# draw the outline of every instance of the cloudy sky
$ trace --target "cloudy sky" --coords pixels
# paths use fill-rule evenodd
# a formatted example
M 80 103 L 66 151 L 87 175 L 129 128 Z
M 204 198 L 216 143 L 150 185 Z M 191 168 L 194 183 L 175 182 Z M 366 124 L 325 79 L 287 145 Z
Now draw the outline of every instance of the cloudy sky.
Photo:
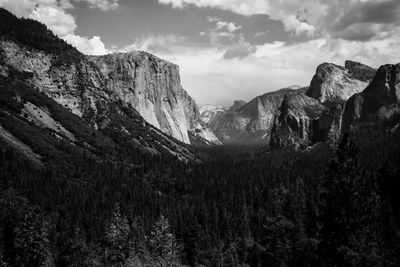
M 32 18 L 43 22 L 59 36 L 75 46 L 84 53 L 98 55 L 118 51 L 145 50 L 180 65 L 183 86 L 196 100 L 200 105 L 205 104 L 230 105 L 234 99 L 249 100 L 258 95 L 291 85 L 308 85 L 318 65 L 323 62 L 331 62 L 343 65 L 345 59 L 357 60 L 375 67 L 388 63 L 400 63 L 400 0 L 0 0 L 0 6 L 4 7 L 18 16 Z

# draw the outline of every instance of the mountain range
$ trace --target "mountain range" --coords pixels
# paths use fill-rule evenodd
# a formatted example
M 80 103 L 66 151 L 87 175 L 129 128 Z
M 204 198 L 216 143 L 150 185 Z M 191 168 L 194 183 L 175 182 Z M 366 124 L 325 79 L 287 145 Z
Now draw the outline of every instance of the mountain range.
M 286 147 L 305 148 L 320 142 L 334 143 L 343 132 L 347 131 L 359 121 L 377 112 L 384 113 L 396 109 L 398 101 L 398 66 L 386 65 L 377 70 L 358 62 L 346 61 L 343 67 L 328 62 L 320 65 L 308 87 L 292 86 L 258 96 L 248 102 L 238 100 L 230 107 L 207 106 L 199 107 L 181 85 L 178 66 L 146 52 L 137 51 L 99 56 L 86 56 L 57 37 L 42 24 L 28 19 L 20 19 L 1 8 L 0 27 L 0 74 L 2 93 L 1 109 L 2 115 L 0 136 L 31 158 L 42 158 L 30 146 L 33 140 L 23 141 L 16 129 L 10 130 L 11 120 L 18 124 L 40 131 L 85 149 L 101 149 L 102 143 L 97 147 L 87 139 L 87 132 L 110 139 L 116 144 L 115 137 L 109 133 L 121 135 L 137 148 L 153 155 L 166 153 L 183 161 L 200 160 L 194 147 L 220 145 L 269 145 L 273 150 Z M 65 121 L 65 117 L 74 118 Z M 76 121 L 72 127 L 71 121 Z M 85 125 L 80 128 L 75 125 Z

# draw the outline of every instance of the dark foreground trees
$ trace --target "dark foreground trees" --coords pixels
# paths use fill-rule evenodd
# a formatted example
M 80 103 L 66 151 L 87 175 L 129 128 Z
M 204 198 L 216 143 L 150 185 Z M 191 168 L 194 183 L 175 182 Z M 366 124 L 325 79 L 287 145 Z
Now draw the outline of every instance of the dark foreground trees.
M 400 136 L 398 128 L 399 118 L 395 116 L 387 121 L 362 127 L 343 139 L 335 155 L 326 149 L 303 152 L 283 151 L 256 153 L 242 149 L 224 148 L 209 152 L 216 160 L 199 165 L 167 164 L 148 158 L 141 165 L 140 156 L 136 165 L 131 168 L 124 164 L 87 158 L 76 158 L 69 161 L 50 162 L 42 168 L 29 163 L 2 143 L 0 157 L 1 194 L 0 199 L 0 262 L 5 266 L 272 266 L 398 266 L 400 262 L 400 207 L 399 190 Z

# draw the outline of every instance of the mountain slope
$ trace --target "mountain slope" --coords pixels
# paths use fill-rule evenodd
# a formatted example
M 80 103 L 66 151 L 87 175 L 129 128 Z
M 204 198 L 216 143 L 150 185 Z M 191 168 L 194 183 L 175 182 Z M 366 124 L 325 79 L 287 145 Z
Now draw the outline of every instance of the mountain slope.
M 83 55 L 56 37 L 42 25 L 32 20 L 18 19 L 3 9 L 1 9 L 0 30 L 3 37 L 0 41 L 0 47 L 5 64 L 18 70 L 32 72 L 30 83 L 63 105 L 68 107 L 75 114 L 88 120 L 93 126 L 97 127 L 96 121 L 92 120 L 93 115 L 97 114 L 99 109 L 98 104 L 102 101 L 115 101 L 120 100 L 136 109 L 146 121 L 182 142 L 189 143 L 188 131 L 199 115 L 197 105 L 180 84 L 179 69 L 176 65 L 144 52 L 121 53 L 96 57 Z M 41 31 L 42 36 L 32 36 L 24 33 L 32 28 L 37 32 Z
M 298 90 L 300 90 L 298 86 L 291 86 L 293 87 L 286 88 L 273 92 L 267 93 L 257 97 L 245 104 L 236 100 L 234 104 L 231 108 L 222 110 L 220 109 L 212 115 L 207 124 L 216 134 L 224 144 L 260 144 L 267 143 L 269 139 L 274 117 L 276 112 L 281 105 L 285 95 L 296 92 Z
M 32 158 L 29 148 L 44 161 L 53 158 L 68 157 L 77 151 L 103 157 L 116 158 L 131 152 L 156 157 L 163 156 L 177 158 L 182 161 L 200 161 L 195 151 L 184 143 L 170 136 L 147 122 L 129 101 L 125 101 L 107 86 L 102 73 L 94 63 L 75 49 L 53 35 L 44 25 L 32 20 L 18 19 L 5 10 L 0 9 L 0 102 L 2 142 L 9 144 L 19 142 L 20 151 Z M 182 88 L 178 89 L 183 98 L 187 97 Z M 164 115 L 170 111 L 163 107 Z

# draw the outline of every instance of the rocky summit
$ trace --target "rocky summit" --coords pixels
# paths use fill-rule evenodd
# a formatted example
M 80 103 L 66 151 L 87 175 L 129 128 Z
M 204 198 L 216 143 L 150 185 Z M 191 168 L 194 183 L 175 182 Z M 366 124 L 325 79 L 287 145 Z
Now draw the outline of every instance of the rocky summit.
M 346 61 L 344 67 L 329 63 L 324 63 L 318 66 L 315 74 L 308 89 L 304 93 L 294 94 L 290 96 L 286 96 L 278 112 L 275 117 L 271 137 L 270 145 L 274 148 L 280 148 L 289 146 L 294 147 L 306 147 L 314 144 L 318 142 L 324 142 L 335 143 L 340 137 L 344 108 L 346 101 L 354 95 L 362 91 L 374 77 L 376 70 L 364 64 L 352 61 Z
M 308 91 L 306 92 L 307 96 L 311 97 L 320 101 L 320 102 L 333 101 L 345 101 L 353 95 L 362 91 L 372 79 L 376 71 L 372 68 L 363 64 L 351 61 L 346 61 L 344 67 L 331 63 L 324 63 L 319 65 L 309 87 Z

